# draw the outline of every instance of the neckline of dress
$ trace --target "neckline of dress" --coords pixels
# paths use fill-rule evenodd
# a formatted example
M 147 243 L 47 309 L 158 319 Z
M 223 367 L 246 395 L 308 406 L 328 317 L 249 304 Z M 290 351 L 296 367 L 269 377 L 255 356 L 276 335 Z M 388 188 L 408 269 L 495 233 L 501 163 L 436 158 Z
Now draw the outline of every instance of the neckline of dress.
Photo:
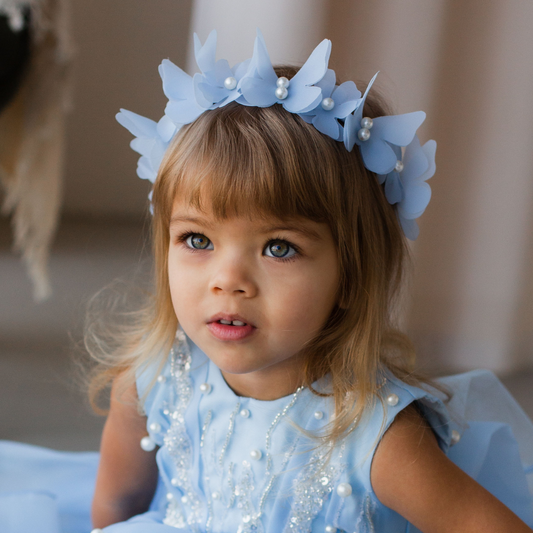
M 285 396 L 272 400 L 262 400 L 251 397 L 241 396 L 235 393 L 228 384 L 224 378 L 220 369 L 204 354 L 208 362 L 208 381 L 213 383 L 221 393 L 231 398 L 234 402 L 238 402 L 242 405 L 246 404 L 253 407 L 270 411 L 279 411 L 280 406 L 287 404 L 296 394 L 300 397 L 309 393 L 308 387 L 301 387 L 295 391 Z

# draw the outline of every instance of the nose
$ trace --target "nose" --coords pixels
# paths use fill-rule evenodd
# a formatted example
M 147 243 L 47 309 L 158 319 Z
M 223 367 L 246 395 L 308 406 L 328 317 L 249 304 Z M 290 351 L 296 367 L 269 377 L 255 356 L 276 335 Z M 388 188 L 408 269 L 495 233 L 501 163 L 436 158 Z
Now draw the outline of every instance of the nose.
M 257 295 L 258 289 L 256 282 L 253 275 L 253 267 L 242 257 L 232 256 L 222 258 L 213 265 L 213 273 L 210 285 L 210 290 L 217 294 L 238 295 L 242 297 L 251 298 Z

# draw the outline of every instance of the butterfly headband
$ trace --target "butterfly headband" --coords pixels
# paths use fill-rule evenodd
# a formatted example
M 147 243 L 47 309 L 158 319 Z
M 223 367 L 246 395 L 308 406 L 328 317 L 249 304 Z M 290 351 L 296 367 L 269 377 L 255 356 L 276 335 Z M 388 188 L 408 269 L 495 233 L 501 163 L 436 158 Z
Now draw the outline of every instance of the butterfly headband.
M 425 119 L 425 113 L 421 111 L 399 115 L 371 118 L 363 116 L 364 103 L 377 75 L 372 78 L 363 96 L 352 80 L 337 85 L 335 71 L 327 68 L 332 44 L 327 38 L 318 45 L 298 72 L 290 79 L 278 77 L 271 62 L 263 36 L 258 29 L 252 57 L 230 68 L 228 61 L 224 59 L 216 60 L 216 32 L 212 31 L 203 46 L 195 33 L 194 38 L 195 58 L 200 71 L 192 77 L 168 60 L 164 59 L 159 67 L 164 93 L 168 99 L 164 115 L 157 123 L 147 118 L 123 109 L 116 115 L 117 121 L 136 137 L 131 143 L 131 148 L 141 155 L 137 169 L 138 176 L 154 183 L 165 152 L 175 134 L 184 125 L 191 123 L 206 111 L 222 107 L 232 102 L 247 106 L 268 107 L 279 103 L 286 111 L 298 115 L 322 133 L 340 142 L 350 151 L 357 145 L 366 168 L 376 174 L 380 184 L 384 184 L 384 191 L 388 202 L 395 207 L 403 231 L 409 239 L 415 240 L 419 232 L 416 220 L 424 211 L 431 197 L 431 190 L 426 181 L 434 175 L 436 142 L 431 140 L 421 146 L 416 131 Z

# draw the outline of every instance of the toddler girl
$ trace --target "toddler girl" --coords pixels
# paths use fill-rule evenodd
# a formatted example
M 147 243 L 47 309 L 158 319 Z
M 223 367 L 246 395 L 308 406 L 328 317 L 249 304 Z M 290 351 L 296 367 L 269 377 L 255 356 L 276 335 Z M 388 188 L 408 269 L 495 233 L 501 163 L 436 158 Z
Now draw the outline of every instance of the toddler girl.
M 435 142 L 421 145 L 415 133 L 425 116 L 422 112 L 387 117 L 383 104 L 368 90 L 362 96 L 353 82 L 338 83 L 328 65 L 330 42 L 321 42 L 301 69 L 272 66 L 260 33 L 251 59 L 231 69 L 225 60 L 215 61 L 215 33 L 203 45 L 195 39 L 196 58 L 201 71 L 192 78 L 165 59 L 160 69 L 168 105 L 158 124 L 123 109 L 117 119 L 136 136 L 131 146 L 141 154 L 138 175 L 154 182 L 151 202 L 155 259 L 155 298 L 121 344 L 111 354 L 95 354 L 104 364 L 93 392 L 113 378 L 110 410 L 103 434 L 92 512 L 93 526 L 108 533 L 170 533 L 175 530 L 199 533 L 434 532 L 527 532 L 533 524 L 532 500 L 527 478 L 532 470 L 533 427 L 493 375 L 480 371 L 428 383 L 413 371 L 411 344 L 394 326 L 393 316 L 408 253 L 404 235 L 414 240 L 419 232 L 415 219 L 424 211 L 431 193 L 425 181 L 434 174 Z

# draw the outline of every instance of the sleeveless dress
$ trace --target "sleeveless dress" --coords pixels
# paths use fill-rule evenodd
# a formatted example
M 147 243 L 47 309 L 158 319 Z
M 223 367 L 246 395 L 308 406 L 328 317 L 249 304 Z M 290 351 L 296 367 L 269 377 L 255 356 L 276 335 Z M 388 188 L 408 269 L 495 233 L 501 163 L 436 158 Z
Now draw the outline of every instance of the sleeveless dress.
M 434 431 L 439 445 L 449 458 L 503 502 L 526 523 L 533 528 L 533 424 L 493 374 L 482 370 L 438 380 L 454 394 L 448 404 L 440 391 L 409 386 L 387 373 L 379 390 L 381 398 L 347 437 L 335 446 L 319 445 L 315 437 L 333 416 L 332 398 L 318 396 L 304 388 L 289 396 L 268 402 L 237 396 L 226 384 L 219 369 L 179 330 L 176 343 L 160 375 L 150 365 L 138 374 L 137 386 L 147 417 L 147 436 L 143 440 L 143 447 L 160 446 L 156 456 L 160 474 L 158 486 L 149 511 L 122 523 L 103 528 L 104 533 L 171 533 L 176 530 L 191 533 L 255 533 L 418 532 L 401 516 L 378 502 L 370 482 L 370 466 L 379 440 L 399 412 L 414 401 Z M 89 511 L 98 459 L 97 454 L 62 453 L 5 441 L 0 444 L 0 532 L 5 533 L 90 533 Z M 327 388 L 327 379 L 316 385 Z

